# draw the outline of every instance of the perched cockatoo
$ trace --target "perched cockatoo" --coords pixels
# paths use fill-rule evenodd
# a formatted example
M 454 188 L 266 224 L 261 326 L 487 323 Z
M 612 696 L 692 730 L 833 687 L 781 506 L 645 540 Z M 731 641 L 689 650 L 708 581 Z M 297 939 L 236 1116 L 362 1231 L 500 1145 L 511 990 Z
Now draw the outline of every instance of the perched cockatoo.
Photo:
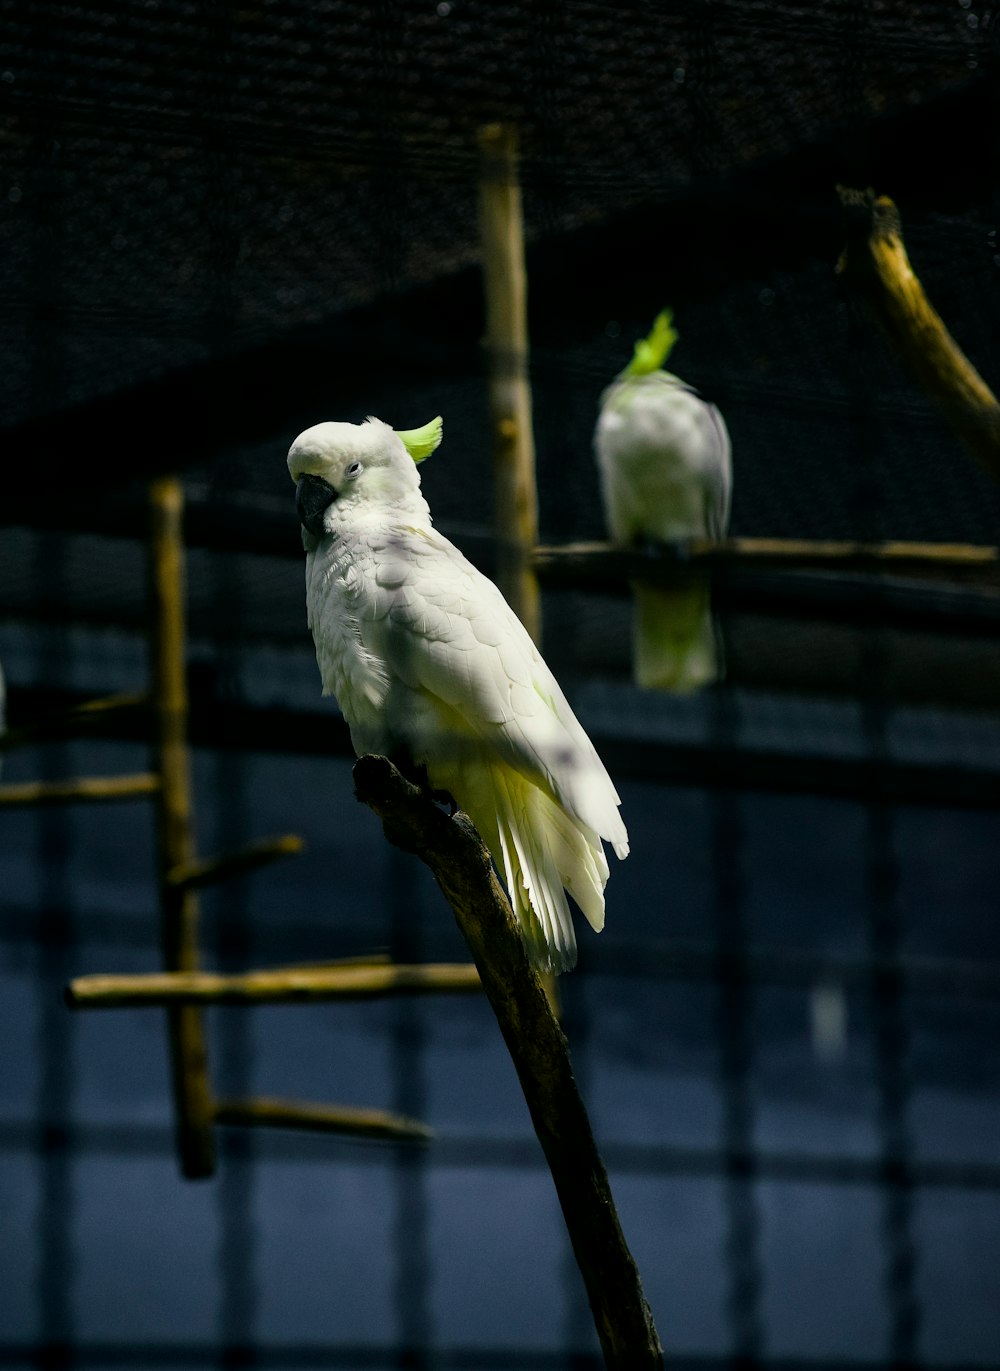
M 607 524 L 613 540 L 624 545 L 700 537 L 724 538 L 728 527 L 732 487 L 731 452 L 728 430 L 717 408 L 699 397 L 694 389 L 662 367 L 677 337 L 668 311 L 659 315 L 649 336 L 636 344 L 634 358 L 603 394 L 594 439 Z M 636 583 L 633 588 L 633 672 L 638 685 L 684 693 L 716 680 L 721 674 L 721 651 L 711 613 L 709 587 L 704 583 L 671 591 Z
M 615 787 L 550 670 L 496 586 L 472 566 L 455 546 L 434 529 L 416 466 L 439 445 L 442 427 L 440 418 L 418 430 L 398 432 L 374 417 L 362 424 L 325 421 L 297 436 L 287 457 L 306 549 L 306 606 L 325 693 L 335 696 L 348 723 L 355 752 L 383 754 L 423 768 L 432 791 L 447 792 L 470 817 L 489 848 L 523 929 L 529 954 L 538 968 L 563 971 L 576 964 L 576 943 L 567 889 L 596 931 L 605 923 L 604 889 L 609 873 L 602 838 L 624 859 L 629 847 Z

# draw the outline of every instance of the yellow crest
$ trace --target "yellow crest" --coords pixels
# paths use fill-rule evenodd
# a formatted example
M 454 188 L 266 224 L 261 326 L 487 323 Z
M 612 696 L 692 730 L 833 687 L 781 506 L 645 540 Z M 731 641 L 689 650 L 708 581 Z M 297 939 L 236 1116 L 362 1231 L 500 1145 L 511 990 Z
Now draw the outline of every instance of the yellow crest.
M 396 434 L 403 443 L 415 463 L 421 463 L 441 444 L 443 432 L 443 420 L 441 416 L 437 416 L 422 427 L 405 431 L 395 430 Z

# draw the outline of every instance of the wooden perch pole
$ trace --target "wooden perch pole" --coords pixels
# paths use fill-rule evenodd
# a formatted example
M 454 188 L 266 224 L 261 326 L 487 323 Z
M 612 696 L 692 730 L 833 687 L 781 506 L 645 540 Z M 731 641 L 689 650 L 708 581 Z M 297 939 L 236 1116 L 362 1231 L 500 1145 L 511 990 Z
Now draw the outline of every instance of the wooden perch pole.
M 149 695 L 144 693 L 126 693 L 90 700 L 66 709 L 45 719 L 0 733 L 0 752 L 78 732 L 90 725 L 99 723 L 110 714 L 142 709 L 149 706 Z
M 430 868 L 448 900 L 470 949 L 518 1074 L 535 1129 L 551 1171 L 578 1264 L 584 1280 L 607 1367 L 619 1371 L 662 1368 L 662 1350 L 636 1267 L 621 1230 L 607 1177 L 572 1070 L 567 1042 L 551 1009 L 540 980 L 530 964 L 514 915 L 494 872 L 489 853 L 467 815 L 459 811 L 452 819 L 402 776 L 385 757 L 363 756 L 354 766 L 355 794 L 380 817 L 388 841 L 419 856 Z
M 838 186 L 838 193 L 845 212 L 847 244 L 836 269 L 867 298 L 894 349 L 920 385 L 934 398 L 958 435 L 994 479 L 1000 481 L 1000 403 L 953 339 L 942 320 L 931 305 L 911 265 L 904 245 L 899 211 L 890 197 Z
M 528 377 L 527 279 L 524 256 L 522 205 L 518 171 L 518 138 L 514 127 L 495 123 L 480 129 L 480 217 L 486 312 L 486 347 L 490 412 L 494 443 L 495 527 L 497 554 L 497 584 L 534 641 L 539 642 L 541 622 L 539 589 L 530 564 L 530 554 L 537 541 L 538 523 L 530 381 Z
M 691 575 L 694 568 L 863 572 L 1000 585 L 1000 548 L 991 546 L 906 542 L 865 543 L 831 540 L 806 540 L 744 537 L 718 541 L 700 538 L 642 548 L 626 548 L 602 541 L 536 547 L 531 564 L 545 580 L 592 585 L 595 589 L 632 580 L 644 580 L 654 584 L 675 585 Z
M 154 795 L 160 790 L 160 778 L 151 772 L 138 774 L 100 777 L 78 777 L 60 781 L 11 783 L 0 786 L 0 806 L 21 806 L 75 802 L 112 802 Z
M 170 883 L 171 871 L 190 867 L 194 860 L 189 749 L 187 743 L 187 704 L 185 642 L 183 518 L 183 490 L 178 479 L 164 476 L 150 485 L 151 617 L 151 649 L 157 761 L 162 780 L 157 815 L 160 878 L 159 883 L 164 958 L 168 971 L 195 972 L 199 966 L 197 897 L 192 889 Z M 201 1010 L 188 1004 L 167 1010 L 178 1147 L 183 1174 L 190 1178 L 206 1177 L 214 1171 L 213 1108 L 207 1075 L 207 1051 Z
M 225 975 L 205 972 L 158 973 L 143 975 L 91 975 L 74 979 L 67 988 L 66 999 L 71 1008 L 84 1009 L 159 1006 L 183 1004 L 243 1004 L 316 1002 L 332 1000 L 351 1000 L 417 993 L 464 993 L 482 990 L 477 968 L 466 964 L 426 964 L 406 965 L 382 962 L 370 965 L 359 964 L 285 968 Z
M 168 883 L 178 889 L 194 890 L 216 882 L 245 875 L 282 858 L 299 855 L 306 845 L 299 835 L 287 834 L 275 837 L 257 840 L 223 856 L 191 862 L 171 869 L 164 875 Z
M 265 1126 L 309 1130 L 378 1140 L 424 1142 L 433 1137 L 433 1130 L 417 1120 L 376 1110 L 342 1106 L 327 1106 L 264 1098 L 245 1100 L 219 1101 L 214 1110 L 215 1121 L 220 1124 L 246 1127 Z

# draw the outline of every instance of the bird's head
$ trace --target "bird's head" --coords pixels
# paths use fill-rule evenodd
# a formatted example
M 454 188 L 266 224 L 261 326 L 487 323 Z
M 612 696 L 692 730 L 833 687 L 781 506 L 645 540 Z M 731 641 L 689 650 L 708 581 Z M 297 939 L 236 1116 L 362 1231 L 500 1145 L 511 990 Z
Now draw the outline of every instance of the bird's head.
M 287 460 L 289 473 L 296 486 L 296 508 L 303 528 L 318 539 L 332 530 L 332 506 L 376 504 L 403 508 L 419 494 L 419 477 L 415 465 L 429 455 L 441 442 L 442 422 L 440 417 L 416 430 L 397 431 L 373 416 L 360 426 L 344 422 L 322 422 L 302 432 L 291 445 Z

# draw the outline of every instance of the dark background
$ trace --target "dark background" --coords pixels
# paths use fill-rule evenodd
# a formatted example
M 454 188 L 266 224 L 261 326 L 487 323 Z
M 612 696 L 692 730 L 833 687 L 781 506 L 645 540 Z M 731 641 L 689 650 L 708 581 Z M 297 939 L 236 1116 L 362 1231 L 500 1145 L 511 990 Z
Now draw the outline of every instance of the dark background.
M 492 498 L 477 208 L 479 127 L 503 119 L 520 129 L 542 539 L 602 536 L 591 436 L 599 395 L 663 305 L 673 306 L 681 336 L 670 365 L 721 405 L 734 440 L 734 534 L 997 543 L 1000 495 L 901 368 L 834 268 L 845 239 L 837 183 L 892 195 L 915 269 L 955 337 L 987 380 L 998 379 L 997 6 L 979 1 L 797 3 L 225 3 L 135 0 L 109 5 L 4 5 L 0 162 L 2 498 L 0 648 L 12 728 L 80 699 L 146 685 L 145 482 L 160 471 L 182 472 L 188 499 L 191 721 L 200 848 L 210 853 L 271 832 L 300 831 L 308 853 L 203 898 L 206 963 L 227 970 L 388 950 L 401 959 L 464 958 L 452 917 L 421 866 L 386 846 L 374 817 L 353 800 L 346 730 L 320 688 L 305 621 L 301 552 L 284 457 L 294 434 L 320 419 L 378 416 L 401 428 L 444 414 L 446 442 L 421 473 L 438 525 L 486 570 L 492 566 Z M 605 934 L 581 930 L 581 967 L 560 983 L 574 1062 L 665 1347 L 677 1366 L 972 1367 L 1000 1360 L 1000 869 L 1000 669 L 995 591 L 852 574 L 738 576 L 720 609 L 727 682 L 693 700 L 641 694 L 628 683 L 628 600 L 566 588 L 545 593 L 545 652 L 618 783 L 634 852 L 611 876 Z M 173 1154 L 164 1023 L 156 1011 L 71 1015 L 60 996 L 71 975 L 159 966 L 152 808 L 142 802 L 0 812 L 0 1366 L 565 1368 L 596 1365 L 596 1340 L 549 1179 L 489 1009 L 474 997 L 212 1012 L 212 1080 L 220 1090 L 394 1108 L 430 1122 L 437 1140 L 410 1150 L 293 1133 L 222 1131 L 216 1177 L 182 1181 Z M 5 754 L 3 781 L 146 769 L 148 744 L 127 726 Z

